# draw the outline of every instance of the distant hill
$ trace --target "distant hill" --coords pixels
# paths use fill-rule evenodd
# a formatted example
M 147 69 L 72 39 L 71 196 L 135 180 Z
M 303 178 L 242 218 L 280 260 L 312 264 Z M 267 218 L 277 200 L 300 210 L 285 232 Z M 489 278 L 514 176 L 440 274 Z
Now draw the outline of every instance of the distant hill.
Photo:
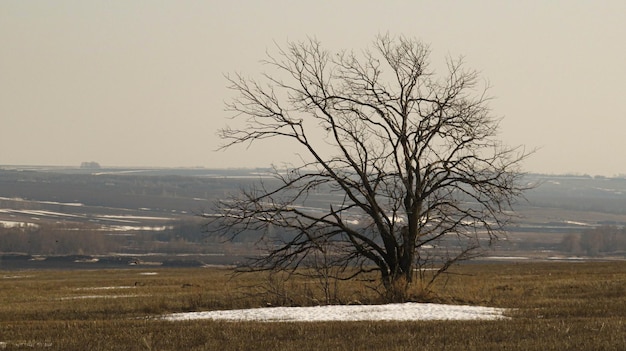
M 57 244 L 40 249 L 55 254 L 78 254 L 117 251 L 131 252 L 208 253 L 239 252 L 245 245 L 249 251 L 255 238 L 250 232 L 248 243 L 238 248 L 218 245 L 219 240 L 208 238 L 201 225 L 207 222 L 197 214 L 210 212 L 214 202 L 262 180 L 271 187 L 272 180 L 268 169 L 146 168 L 99 168 L 94 165 L 82 165 L 78 167 L 28 167 L 6 166 L 0 167 L 0 253 L 14 252 L 6 244 L 21 239 L 42 241 L 44 237 L 68 238 L 77 231 L 97 240 L 83 240 L 84 236 L 74 236 L 74 241 L 85 241 L 81 244 L 61 246 Z M 500 243 L 496 249 L 510 255 L 521 252 L 550 255 L 563 249 L 567 236 L 581 233 L 588 229 L 609 225 L 620 227 L 626 226 L 626 178 L 528 174 L 525 179 L 529 184 L 538 184 L 537 188 L 526 192 L 526 198 L 514 206 L 520 217 L 517 222 L 508 228 L 508 238 Z M 337 195 L 321 189 L 309 197 L 306 206 L 312 209 L 327 210 L 328 204 L 337 201 Z M 20 253 L 26 253 L 35 246 L 18 246 Z M 31 238 L 16 235 L 17 231 L 28 232 Z

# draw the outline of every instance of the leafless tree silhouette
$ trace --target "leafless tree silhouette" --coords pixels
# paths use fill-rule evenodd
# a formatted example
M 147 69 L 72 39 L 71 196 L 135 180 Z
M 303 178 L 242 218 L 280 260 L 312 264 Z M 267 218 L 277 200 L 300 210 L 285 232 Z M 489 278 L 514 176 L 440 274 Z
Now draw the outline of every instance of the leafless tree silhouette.
M 508 147 L 496 139 L 500 119 L 493 116 L 488 106 L 489 99 L 476 71 L 465 69 L 462 59 L 446 59 L 446 73 L 440 79 L 429 67 L 429 48 L 416 39 L 380 35 L 374 41 L 372 47 L 359 52 L 329 52 L 315 39 L 289 43 L 263 61 L 270 72 L 255 80 L 239 74 L 226 76 L 237 96 L 226 105 L 243 127 L 226 127 L 220 131 L 224 149 L 239 144 L 255 144 L 267 139 L 298 151 L 302 163 L 273 171 L 278 183 L 263 183 L 219 202 L 216 230 L 231 239 L 247 231 L 260 231 L 267 251 L 249 263 L 251 268 L 291 271 L 322 252 L 326 264 L 344 268 L 336 271 L 338 279 L 349 279 L 366 272 L 379 271 L 380 281 L 392 300 L 402 300 L 408 287 L 425 265 L 437 266 L 435 277 L 457 261 L 476 257 L 503 234 L 503 228 L 512 218 L 511 206 L 526 188 L 521 179 L 520 163 L 530 154 L 521 147 Z M 304 206 L 318 189 L 330 191 L 337 199 L 313 210 Z

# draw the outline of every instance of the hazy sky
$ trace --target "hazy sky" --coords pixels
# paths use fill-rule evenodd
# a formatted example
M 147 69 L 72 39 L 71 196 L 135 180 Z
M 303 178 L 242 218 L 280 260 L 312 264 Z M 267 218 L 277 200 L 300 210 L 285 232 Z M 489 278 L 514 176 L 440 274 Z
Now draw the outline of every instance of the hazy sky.
M 501 139 L 511 145 L 523 144 L 540 150 L 525 163 L 526 170 L 533 172 L 617 175 L 626 173 L 626 0 L 590 1 L 370 1 L 156 1 L 62 1 L 1 0 L 0 5 L 0 165 L 78 165 L 84 161 L 95 161 L 104 166 L 249 167 L 265 166 L 294 158 L 287 147 L 275 144 L 215 152 L 220 142 L 215 131 L 229 122 L 223 104 L 229 95 L 223 73 L 240 71 L 254 76 L 264 68 L 258 62 L 274 44 L 314 36 L 330 49 L 362 49 L 380 32 L 415 37 L 431 45 L 433 64 L 438 64 L 447 55 L 464 55 L 469 67 L 479 70 L 492 87 L 494 114 L 505 117 L 501 126 Z

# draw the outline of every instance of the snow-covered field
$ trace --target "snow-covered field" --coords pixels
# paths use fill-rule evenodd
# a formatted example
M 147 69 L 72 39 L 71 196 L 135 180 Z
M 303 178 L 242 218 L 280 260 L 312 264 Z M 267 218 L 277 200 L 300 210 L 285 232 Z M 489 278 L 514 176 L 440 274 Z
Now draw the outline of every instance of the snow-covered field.
M 402 304 L 368 305 L 345 305 L 302 307 L 276 307 L 202 312 L 180 313 L 171 314 L 163 317 L 167 320 L 176 321 L 198 319 L 206 319 L 236 321 L 253 321 L 276 322 L 286 321 L 303 322 L 330 321 L 367 321 L 374 320 L 397 321 L 432 320 L 485 320 L 504 319 L 507 309 L 476 306 L 466 306 L 419 303 L 404 303 Z

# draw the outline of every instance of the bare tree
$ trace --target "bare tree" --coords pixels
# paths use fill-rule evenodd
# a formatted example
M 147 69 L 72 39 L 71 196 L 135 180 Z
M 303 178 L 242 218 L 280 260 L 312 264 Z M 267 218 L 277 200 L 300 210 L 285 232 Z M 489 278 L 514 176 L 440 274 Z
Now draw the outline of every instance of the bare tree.
M 511 218 L 511 205 L 526 188 L 521 182 L 520 162 L 529 154 L 521 147 L 508 147 L 496 139 L 500 119 L 493 116 L 488 106 L 489 99 L 475 71 L 465 69 L 462 59 L 446 59 L 446 73 L 439 79 L 428 66 L 429 48 L 418 40 L 385 35 L 376 38 L 371 48 L 357 53 L 348 51 L 333 53 L 323 49 L 318 41 L 292 42 L 262 62 L 271 70 L 256 80 L 238 74 L 227 76 L 230 86 L 238 95 L 227 106 L 236 121 L 246 122 L 241 128 L 227 127 L 220 131 L 224 149 L 239 144 L 252 144 L 268 139 L 297 150 L 302 163 L 288 166 L 286 173 L 275 167 L 276 183 L 263 183 L 220 202 L 217 230 L 232 239 L 244 231 L 259 230 L 268 252 L 252 261 L 250 267 L 261 269 L 294 269 L 320 251 L 340 270 L 337 279 L 349 279 L 366 272 L 377 271 L 390 299 L 402 300 L 407 289 L 420 267 L 433 264 L 441 274 L 453 263 L 476 256 L 503 234 L 503 227 Z M 320 208 L 306 208 L 320 188 L 336 196 Z

